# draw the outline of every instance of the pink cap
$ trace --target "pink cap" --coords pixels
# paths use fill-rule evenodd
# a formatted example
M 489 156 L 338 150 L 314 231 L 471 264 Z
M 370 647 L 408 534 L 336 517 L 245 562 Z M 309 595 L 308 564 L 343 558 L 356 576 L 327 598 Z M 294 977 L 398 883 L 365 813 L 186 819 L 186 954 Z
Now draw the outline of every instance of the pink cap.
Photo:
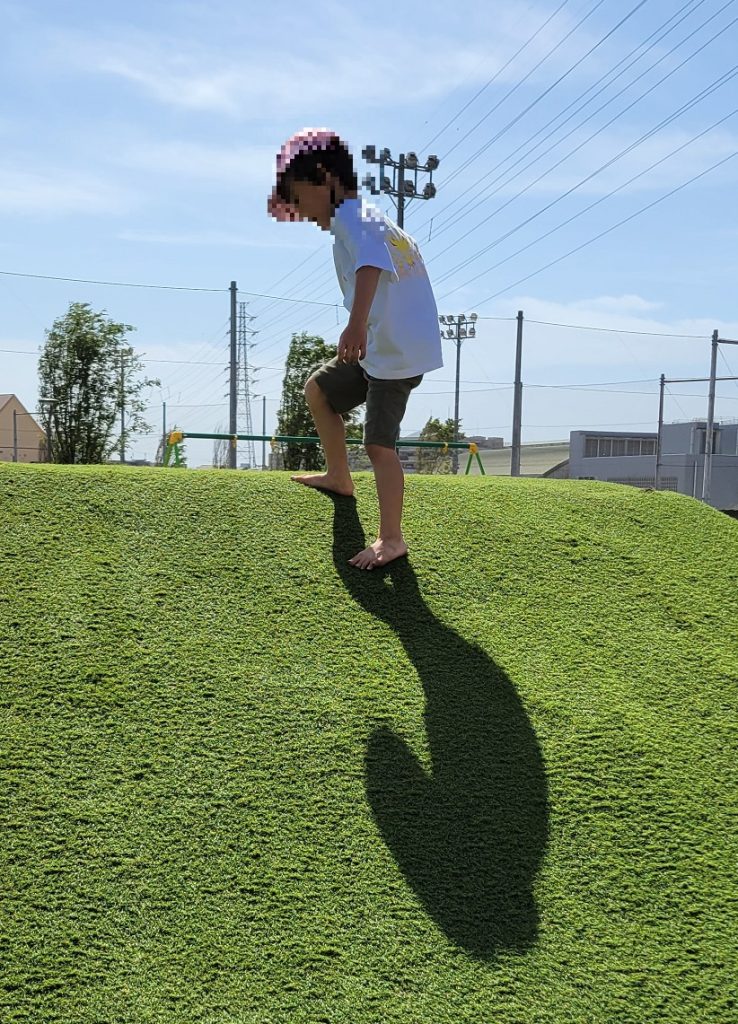
M 277 183 L 291 162 L 298 154 L 315 150 L 326 150 L 333 142 L 340 141 L 336 133 L 325 128 L 306 128 L 296 133 L 284 143 L 281 150 L 276 159 L 277 169 Z M 287 203 L 279 197 L 275 185 L 268 200 L 268 213 L 279 221 L 296 221 L 301 219 L 299 212 L 293 204 Z

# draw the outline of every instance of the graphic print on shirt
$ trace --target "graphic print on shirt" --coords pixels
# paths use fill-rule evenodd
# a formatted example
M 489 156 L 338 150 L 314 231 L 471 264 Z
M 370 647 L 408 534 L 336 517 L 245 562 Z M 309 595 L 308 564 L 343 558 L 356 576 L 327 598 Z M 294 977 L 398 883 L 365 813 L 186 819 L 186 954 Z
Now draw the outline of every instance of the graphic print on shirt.
M 392 260 L 399 278 L 419 275 L 424 272 L 424 264 L 418 248 L 413 239 L 399 228 L 387 226 L 387 234 Z

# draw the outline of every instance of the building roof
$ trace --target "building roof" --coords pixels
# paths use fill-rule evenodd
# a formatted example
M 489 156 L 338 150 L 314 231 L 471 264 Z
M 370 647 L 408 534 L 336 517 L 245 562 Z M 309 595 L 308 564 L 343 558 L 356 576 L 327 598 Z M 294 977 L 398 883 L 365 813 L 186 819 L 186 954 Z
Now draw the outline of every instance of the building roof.
M 16 396 L 10 394 L 0 394 L 0 409 L 12 398 Z
M 520 475 L 539 476 L 569 458 L 569 441 L 521 445 L 520 460 Z M 501 449 L 478 449 L 487 475 L 510 475 L 512 447 L 507 446 Z M 468 456 L 466 452 L 460 450 L 460 464 L 464 469 Z M 479 467 L 474 459 L 470 474 L 479 474 Z

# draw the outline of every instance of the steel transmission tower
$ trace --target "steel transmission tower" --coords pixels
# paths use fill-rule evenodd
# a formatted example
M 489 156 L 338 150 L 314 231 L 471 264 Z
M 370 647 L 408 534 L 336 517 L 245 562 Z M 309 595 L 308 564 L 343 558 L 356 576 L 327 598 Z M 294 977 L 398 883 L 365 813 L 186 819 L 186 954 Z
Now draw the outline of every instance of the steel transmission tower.
M 237 331 L 238 339 L 238 367 L 237 371 L 238 389 L 243 415 L 242 421 L 245 425 L 245 433 L 250 435 L 254 434 L 251 408 L 253 379 L 249 359 L 248 351 L 253 343 L 249 339 L 257 332 L 250 327 L 250 322 L 256 318 L 246 312 L 246 302 L 239 302 L 239 307 Z M 256 463 L 255 446 L 253 441 L 240 442 L 246 449 L 241 451 L 249 468 L 255 467 Z

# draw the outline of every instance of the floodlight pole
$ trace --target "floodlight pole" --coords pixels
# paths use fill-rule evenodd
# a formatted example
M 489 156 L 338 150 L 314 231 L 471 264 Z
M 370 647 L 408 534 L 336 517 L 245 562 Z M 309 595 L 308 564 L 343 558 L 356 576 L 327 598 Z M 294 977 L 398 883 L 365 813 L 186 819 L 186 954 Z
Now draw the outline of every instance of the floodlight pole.
M 459 331 L 457 328 L 456 347 L 456 366 L 455 389 L 454 437 L 455 442 L 459 442 L 460 423 L 459 414 L 460 392 L 460 371 L 461 349 L 461 340 Z M 454 449 L 452 459 L 453 471 L 454 475 L 458 473 L 458 451 Z
M 377 156 L 376 146 L 366 146 L 362 151 L 363 158 L 370 164 L 379 164 L 379 188 L 375 179 L 370 174 L 364 177 L 362 184 L 370 190 L 372 195 L 386 194 L 396 199 L 397 215 L 397 225 L 404 230 L 404 211 L 406 198 L 431 199 L 436 196 L 436 189 L 432 181 L 432 176 L 439 163 L 437 156 L 433 155 L 428 157 L 425 165 L 420 164 L 415 153 L 401 153 L 397 161 L 393 160 L 389 150 L 384 147 Z M 422 193 L 417 192 L 417 176 L 419 171 L 431 175 Z M 393 181 L 384 180 L 384 166 L 393 168 Z M 413 184 L 406 182 L 406 171 L 412 171 L 414 176 Z M 395 180 L 395 170 L 397 175 Z
M 404 175 L 405 167 L 405 154 L 401 152 L 398 162 L 398 185 L 397 196 L 398 226 L 404 229 L 404 210 L 405 194 L 404 190 L 405 184 L 405 179 Z
M 455 342 L 457 348 L 456 359 L 455 398 L 454 431 L 454 442 L 459 443 L 460 423 L 460 369 L 461 347 L 462 340 L 468 337 L 476 337 L 475 323 L 478 318 L 476 313 L 472 313 L 468 318 L 464 315 L 445 315 L 439 316 L 439 320 L 442 325 L 448 325 L 447 330 L 441 332 L 441 336 Z M 454 449 L 452 455 L 452 470 L 453 474 L 458 474 L 458 451 Z

